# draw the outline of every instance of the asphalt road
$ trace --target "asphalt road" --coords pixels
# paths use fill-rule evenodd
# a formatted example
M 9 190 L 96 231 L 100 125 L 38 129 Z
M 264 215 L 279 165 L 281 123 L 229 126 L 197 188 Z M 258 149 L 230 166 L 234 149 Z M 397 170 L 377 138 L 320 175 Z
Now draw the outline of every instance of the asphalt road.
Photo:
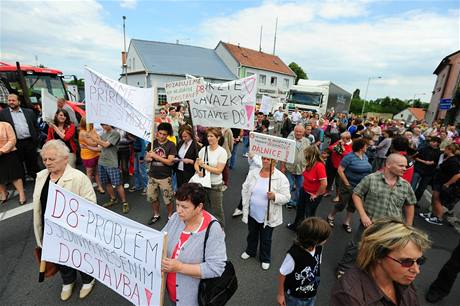
M 68 302 L 59 301 L 61 282 L 59 275 L 42 283 L 37 283 L 38 269 L 33 257 L 35 242 L 33 231 L 31 211 L 21 213 L 13 217 L 9 217 L 18 205 L 16 196 L 0 209 L 0 269 L 1 273 L 0 284 L 0 305 L 129 305 L 128 301 L 98 282 L 90 297 L 80 301 L 77 290 Z M 285 224 L 274 229 L 272 249 L 272 264 L 270 270 L 263 272 L 258 261 L 253 258 L 243 261 L 240 257 L 246 246 L 247 227 L 237 218 L 232 218 L 231 214 L 239 202 L 241 185 L 247 172 L 247 162 L 239 155 L 236 169 L 232 172 L 230 186 L 223 196 L 226 216 L 226 239 L 228 256 L 235 266 L 239 283 L 238 291 L 227 305 L 276 305 L 278 269 L 295 236 L 284 225 L 293 220 L 295 211 L 284 208 L 283 215 Z M 430 284 L 457 244 L 460 237 L 452 227 L 430 225 L 416 216 L 415 225 L 428 232 L 434 243 L 432 248 L 426 254 L 428 260 L 415 282 L 422 305 L 432 305 L 425 302 L 423 296 Z M 321 269 L 321 280 L 316 305 L 328 305 L 330 292 L 335 281 L 334 274 L 335 266 L 351 236 L 340 227 L 342 215 L 338 215 L 335 229 L 325 247 Z M 136 221 L 146 224 L 151 214 L 150 206 L 142 195 L 128 193 L 131 210 L 127 216 Z M 457 280 L 450 295 L 437 305 L 455 306 L 460 305 L 460 281 Z M 318 216 L 325 217 L 332 206 L 329 198 L 324 198 L 318 210 Z M 29 182 L 26 187 L 29 203 L 32 198 L 33 185 Z M 160 230 L 164 225 L 167 218 L 163 218 L 153 227 Z M 117 205 L 112 209 L 121 214 L 121 205 Z M 99 201 L 107 199 L 98 195 Z M 356 215 L 353 224 L 358 224 Z M 162 215 L 167 215 L 163 207 Z

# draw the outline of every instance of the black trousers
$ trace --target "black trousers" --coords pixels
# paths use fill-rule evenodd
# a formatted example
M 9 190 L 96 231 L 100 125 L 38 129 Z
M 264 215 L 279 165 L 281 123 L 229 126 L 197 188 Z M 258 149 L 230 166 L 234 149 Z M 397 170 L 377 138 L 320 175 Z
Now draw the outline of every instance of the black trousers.
M 457 277 L 457 275 L 460 271 L 460 240 L 459 243 L 453 252 L 450 258 L 440 271 L 437 278 L 431 285 L 429 291 L 434 291 L 438 292 L 444 296 L 448 295 Z
M 300 190 L 299 199 L 296 208 L 296 215 L 295 220 L 293 223 L 293 227 L 296 228 L 306 218 L 315 216 L 317 208 L 321 202 L 322 196 L 318 196 L 318 197 L 312 200 L 309 193 L 305 192 L 301 185 Z
M 273 227 L 267 226 L 264 227 L 264 223 L 259 223 L 254 219 L 250 216 L 248 216 L 248 229 L 247 244 L 246 253 L 252 257 L 255 257 L 257 253 L 257 247 L 259 243 L 259 258 L 262 263 L 271 263 L 271 250 Z
M 17 140 L 16 146 L 18 155 L 22 166 L 25 162 L 26 170 L 24 173 L 35 179 L 37 172 L 39 172 L 38 162 L 37 145 L 33 142 L 32 138 Z
M 58 266 L 63 282 L 64 285 L 70 284 L 75 282 L 77 277 L 77 270 L 63 265 L 58 265 Z M 80 271 L 81 278 L 83 284 L 89 284 L 94 278 L 91 276 Z

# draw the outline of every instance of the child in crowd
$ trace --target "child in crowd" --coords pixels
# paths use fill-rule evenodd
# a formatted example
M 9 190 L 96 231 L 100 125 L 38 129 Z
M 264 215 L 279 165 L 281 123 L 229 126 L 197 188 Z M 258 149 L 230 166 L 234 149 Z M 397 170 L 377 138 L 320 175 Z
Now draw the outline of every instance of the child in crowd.
M 323 245 L 328 238 L 331 232 L 331 228 L 326 221 L 317 217 L 311 217 L 304 220 L 297 228 L 297 238 L 287 253 L 285 258 L 280 268 L 279 282 L 277 300 L 278 304 L 282 306 L 298 305 L 307 306 L 314 306 L 320 278 L 320 268 Z

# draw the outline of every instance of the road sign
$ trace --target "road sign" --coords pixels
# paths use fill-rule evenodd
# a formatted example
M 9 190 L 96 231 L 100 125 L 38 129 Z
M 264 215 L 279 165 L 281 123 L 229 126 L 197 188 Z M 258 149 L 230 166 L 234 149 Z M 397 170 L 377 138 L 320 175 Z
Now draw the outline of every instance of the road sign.
M 451 108 L 452 104 L 452 99 L 450 98 L 443 98 L 445 99 L 441 99 L 440 102 L 439 106 L 439 110 L 449 110 Z

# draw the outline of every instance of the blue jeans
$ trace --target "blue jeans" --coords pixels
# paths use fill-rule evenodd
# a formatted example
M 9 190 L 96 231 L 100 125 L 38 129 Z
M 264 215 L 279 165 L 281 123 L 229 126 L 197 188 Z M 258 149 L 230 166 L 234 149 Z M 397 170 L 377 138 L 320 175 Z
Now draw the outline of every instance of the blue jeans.
M 257 253 L 257 247 L 259 243 L 259 258 L 262 263 L 271 263 L 271 247 L 272 241 L 273 227 L 268 226 L 268 225 L 264 227 L 264 223 L 259 223 L 254 219 L 250 216 L 248 216 L 248 228 L 247 245 L 246 252 L 250 257 L 255 257 Z
M 243 141 L 243 145 L 242 154 L 245 154 L 249 152 L 249 136 L 243 136 L 242 143 Z
M 303 181 L 303 177 L 300 173 L 300 175 L 293 174 L 286 170 L 285 174 L 288 179 L 290 186 L 292 192 L 293 189 L 295 184 L 296 188 L 295 192 L 292 195 L 289 204 L 293 206 L 296 206 L 299 198 L 301 187 L 302 189 Z
M 301 299 L 294 297 L 290 295 L 286 292 L 285 295 L 285 300 L 286 306 L 314 306 L 315 304 L 316 296 L 309 298 L 305 299 Z
M 146 188 L 148 183 L 148 178 L 146 170 L 146 166 L 145 163 L 140 163 L 140 159 L 144 156 L 139 152 L 135 152 L 134 165 L 134 170 L 135 188 L 139 190 Z
M 238 151 L 239 143 L 234 143 L 233 148 L 231 153 L 231 157 L 229 163 L 230 170 L 231 169 L 235 168 L 234 167 L 237 156 Z

